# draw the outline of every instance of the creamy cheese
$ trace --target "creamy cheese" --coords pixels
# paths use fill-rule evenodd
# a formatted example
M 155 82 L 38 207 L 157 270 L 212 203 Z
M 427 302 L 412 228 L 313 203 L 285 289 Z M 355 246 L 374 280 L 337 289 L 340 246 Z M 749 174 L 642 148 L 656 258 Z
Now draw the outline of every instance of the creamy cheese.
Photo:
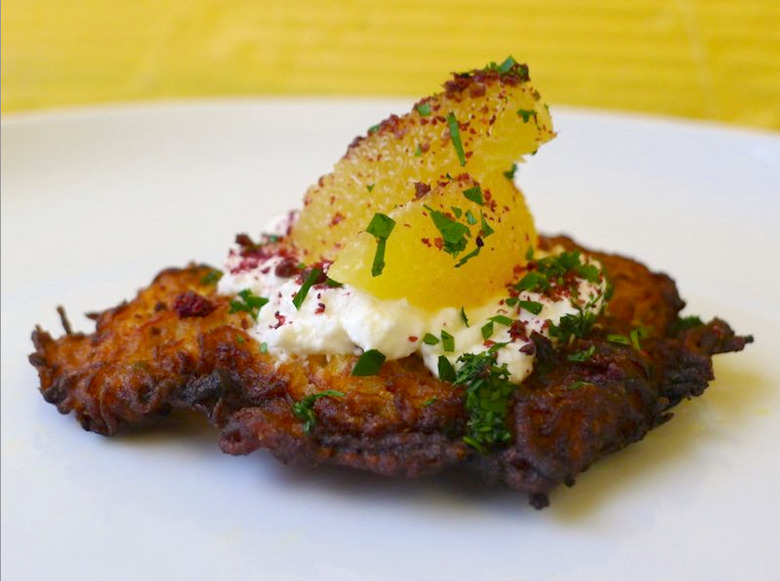
M 530 337 L 535 332 L 550 338 L 550 327 L 559 325 L 563 317 L 599 312 L 604 304 L 607 282 L 600 273 L 597 281 L 590 282 L 584 277 L 574 279 L 566 292 L 546 293 L 524 291 L 510 300 L 509 295 L 490 297 L 481 307 L 464 310 L 456 306 L 429 313 L 402 300 L 383 300 L 346 285 L 334 287 L 322 282 L 311 287 L 299 309 L 292 302 L 301 287 L 304 277 L 296 267 L 292 277 L 284 266 L 294 258 L 277 254 L 247 260 L 238 249 L 230 252 L 218 290 L 221 294 L 234 295 L 247 289 L 269 301 L 259 310 L 255 325 L 248 332 L 282 361 L 293 355 L 326 354 L 358 354 L 373 349 L 380 351 L 388 360 L 399 359 L 418 353 L 430 371 L 438 378 L 439 358 L 444 355 L 457 370 L 460 356 L 466 353 L 474 354 L 494 349 L 498 366 L 506 364 L 512 382 L 520 383 L 532 372 L 536 346 Z M 583 263 L 599 267 L 595 260 L 583 257 Z M 526 300 L 532 310 L 540 312 L 533 313 L 522 306 Z

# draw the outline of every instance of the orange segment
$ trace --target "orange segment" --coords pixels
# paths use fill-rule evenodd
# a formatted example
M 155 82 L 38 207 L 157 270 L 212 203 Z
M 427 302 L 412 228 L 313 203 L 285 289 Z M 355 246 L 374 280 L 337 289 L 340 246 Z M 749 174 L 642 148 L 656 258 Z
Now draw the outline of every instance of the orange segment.
M 456 75 L 444 85 L 445 91 L 422 100 L 407 114 L 400 117 L 392 116 L 351 145 L 332 173 L 325 176 L 307 192 L 304 206 L 291 238 L 309 264 L 323 258 L 333 260 L 350 240 L 366 228 L 376 212 L 388 214 L 415 199 L 420 187 L 431 186 L 448 174 L 455 177 L 465 172 L 481 183 L 489 180 L 496 191 L 509 188 L 493 177 L 507 170 L 524 155 L 535 152 L 541 144 L 554 136 L 549 114 L 531 83 L 525 66 L 508 61 L 502 65 Z M 405 262 L 414 263 L 418 249 L 410 244 Z M 516 223 L 531 223 L 530 216 Z
M 457 178 L 436 183 L 426 194 L 389 212 L 396 224 L 386 241 L 383 270 L 377 277 L 371 273 L 378 246 L 377 238 L 365 232 L 360 233 L 347 243 L 329 270 L 330 277 L 384 299 L 407 299 L 411 304 L 430 311 L 446 307 L 469 307 L 479 305 L 489 298 L 504 291 L 504 284 L 512 279 L 515 266 L 524 263 L 526 251 L 536 242 L 533 222 L 520 193 L 511 181 L 501 174 L 479 184 L 466 173 Z

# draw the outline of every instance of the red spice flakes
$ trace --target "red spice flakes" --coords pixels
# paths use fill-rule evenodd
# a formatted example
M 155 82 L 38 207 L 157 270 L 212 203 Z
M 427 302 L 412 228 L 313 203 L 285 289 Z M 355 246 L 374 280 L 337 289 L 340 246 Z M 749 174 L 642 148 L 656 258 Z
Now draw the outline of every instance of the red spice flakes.
M 256 245 L 248 234 L 244 233 L 238 233 L 235 238 L 235 243 L 244 249 L 249 248 L 254 248 Z
M 416 342 L 420 339 L 416 336 L 409 336 L 408 339 L 411 342 Z
M 314 312 L 314 314 L 321 314 L 325 312 L 326 306 L 323 302 L 319 302 L 317 307 Z
M 415 182 L 414 187 L 415 185 L 415 198 L 419 200 L 428 194 L 431 190 L 431 186 L 427 184 L 420 182 Z
M 428 247 L 431 247 L 432 245 L 429 238 L 423 238 L 422 237 L 421 242 Z
M 300 271 L 297 260 L 291 257 L 286 257 L 276 265 L 274 272 L 275 275 L 280 278 L 290 278 L 298 274 Z
M 526 327 L 526 322 L 519 320 L 514 320 L 512 324 L 509 329 L 509 334 L 513 341 L 516 341 L 520 339 L 527 340 L 528 338 Z
M 333 215 L 331 219 L 330 224 L 331 227 L 336 225 L 340 223 L 344 218 L 343 214 L 342 214 L 338 212 Z
M 286 317 L 283 315 L 281 315 L 279 311 L 276 311 L 274 315 L 277 321 L 277 324 L 272 328 L 277 329 L 283 325 L 284 325 L 286 321 Z
M 519 352 L 528 355 L 535 355 L 536 351 L 536 345 L 532 340 L 522 346 L 519 350 Z
M 442 250 L 444 245 L 444 240 L 440 237 L 436 237 L 434 240 L 434 245 L 435 245 L 437 249 Z
M 174 302 L 173 307 L 181 318 L 205 317 L 213 311 L 215 307 L 207 298 L 193 291 L 190 290 L 177 296 Z

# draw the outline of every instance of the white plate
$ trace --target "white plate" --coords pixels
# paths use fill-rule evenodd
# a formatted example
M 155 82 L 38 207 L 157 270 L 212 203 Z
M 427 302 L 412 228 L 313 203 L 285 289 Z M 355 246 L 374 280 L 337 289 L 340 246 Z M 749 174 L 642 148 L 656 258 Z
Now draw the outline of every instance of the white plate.
M 424 579 L 770 579 L 778 568 L 776 524 L 780 514 L 780 369 L 777 357 L 780 277 L 777 270 L 780 163 L 780 137 L 697 124 L 570 110 L 555 111 L 559 137 L 517 172 L 541 231 L 567 231 L 593 247 L 619 249 L 675 276 L 693 314 L 721 316 L 757 340 L 743 354 L 718 357 L 715 381 L 705 396 L 680 406 L 676 419 L 583 474 L 574 488 L 555 491 L 550 509 L 534 512 L 523 495 L 441 479 L 401 482 L 331 469 L 289 469 L 263 453 L 236 458 L 219 453 L 216 432 L 195 419 L 176 420 L 160 429 L 108 439 L 82 431 L 72 417 L 62 417 L 37 394 L 37 378 L 27 359 L 33 325 L 59 329 L 55 306 L 65 304 L 78 328 L 91 328 L 80 314 L 109 306 L 129 297 L 163 267 L 197 259 L 219 264 L 236 231 L 256 233 L 266 217 L 298 204 L 305 187 L 331 166 L 354 135 L 407 104 L 394 101 L 233 101 L 132 107 L 3 118 L 2 129 L 2 579 Z

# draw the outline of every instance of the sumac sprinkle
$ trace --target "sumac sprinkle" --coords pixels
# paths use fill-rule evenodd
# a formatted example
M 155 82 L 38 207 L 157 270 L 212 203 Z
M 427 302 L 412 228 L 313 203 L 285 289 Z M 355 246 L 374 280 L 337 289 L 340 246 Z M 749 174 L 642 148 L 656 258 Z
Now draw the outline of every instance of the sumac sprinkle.
M 191 290 L 177 296 L 174 302 L 173 307 L 181 318 L 205 317 L 213 311 L 215 307 L 207 298 Z
M 291 257 L 286 257 L 276 265 L 274 273 L 278 278 L 290 278 L 296 275 L 300 272 L 298 265 L 298 261 Z
M 427 184 L 420 182 L 415 182 L 415 199 L 421 199 L 431 191 L 431 186 Z

